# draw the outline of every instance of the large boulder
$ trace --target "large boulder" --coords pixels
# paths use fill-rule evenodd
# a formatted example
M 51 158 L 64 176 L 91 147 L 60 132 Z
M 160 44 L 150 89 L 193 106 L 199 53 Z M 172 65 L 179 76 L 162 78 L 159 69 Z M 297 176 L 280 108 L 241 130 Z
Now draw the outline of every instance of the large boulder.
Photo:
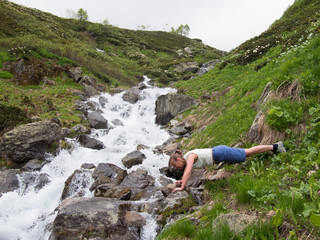
M 55 123 L 48 121 L 44 121 L 42 122 L 37 122 L 19 126 L 8 132 L 3 135 L 0 144 L 0 155 L 5 161 L 14 165 L 17 164 L 21 164 L 33 159 L 43 159 L 45 153 L 49 148 L 52 144 L 64 138 L 68 133 L 65 129 L 61 129 L 59 125 Z
M 142 163 L 145 158 L 146 160 L 146 156 L 140 151 L 134 151 L 128 154 L 124 157 L 122 158 L 122 162 L 125 167 L 130 168 L 135 165 L 143 164 Z
M 173 93 L 167 93 L 169 94 L 159 96 L 157 100 L 156 101 L 156 123 L 161 125 L 165 125 L 171 121 L 169 120 L 171 120 L 180 113 L 198 104 L 196 100 L 191 97 L 185 95 Z
M 126 224 L 125 216 L 130 207 L 130 206 L 127 202 L 103 198 L 76 198 L 60 207 L 57 215 L 54 221 L 51 235 L 49 240 L 66 239 L 116 239 L 131 240 L 139 238 L 134 232 L 130 230 Z

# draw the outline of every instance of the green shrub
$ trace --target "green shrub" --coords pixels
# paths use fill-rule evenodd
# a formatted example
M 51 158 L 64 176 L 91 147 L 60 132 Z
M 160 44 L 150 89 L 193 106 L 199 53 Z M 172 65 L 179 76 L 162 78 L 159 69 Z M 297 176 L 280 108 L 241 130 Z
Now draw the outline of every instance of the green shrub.
M 273 101 L 267 115 L 267 122 L 270 127 L 280 131 L 283 131 L 292 126 L 296 125 L 302 121 L 302 119 L 304 111 L 303 107 L 297 102 L 293 102 L 284 100 L 281 100 L 277 101 Z
M 13 78 L 13 76 L 10 72 L 4 71 L 0 71 L 0 79 L 9 79 Z
M 190 238 L 194 236 L 196 232 L 195 230 L 195 226 L 188 220 L 183 220 L 176 223 L 172 224 L 168 227 L 164 229 L 162 233 L 157 237 L 158 240 L 163 239 L 176 239 L 179 237 L 186 238 Z
M 18 125 L 18 124 L 27 123 L 29 120 L 25 111 L 16 107 L 6 106 L 2 104 L 0 104 L 0 131 L 3 130 L 8 127 L 12 127 Z

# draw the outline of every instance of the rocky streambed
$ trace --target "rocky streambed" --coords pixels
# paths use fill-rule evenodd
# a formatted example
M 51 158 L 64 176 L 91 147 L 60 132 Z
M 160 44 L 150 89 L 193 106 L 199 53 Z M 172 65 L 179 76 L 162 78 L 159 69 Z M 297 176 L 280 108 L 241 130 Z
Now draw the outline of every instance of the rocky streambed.
M 78 125 L 70 129 L 61 128 L 59 119 L 22 125 L 3 135 L 0 144 L 1 158 L 15 168 L 11 169 L 2 169 L 0 173 L 0 222 L 1 226 L 0 235 L 5 239 L 154 239 L 168 220 L 165 213 L 174 210 L 181 209 L 181 213 L 201 204 L 203 189 L 200 185 L 205 178 L 205 170 L 194 171 L 192 178 L 188 183 L 189 191 L 171 193 L 170 185 L 174 180 L 167 167 L 169 154 L 180 146 L 175 141 L 175 137 L 190 136 L 191 126 L 187 123 L 176 124 L 171 130 L 171 134 L 161 126 L 168 123 L 176 115 L 197 103 L 189 97 L 177 94 L 170 88 L 162 89 L 153 87 L 147 81 L 127 91 L 112 95 L 106 94 L 95 95 L 77 102 L 76 107 L 90 126 Z

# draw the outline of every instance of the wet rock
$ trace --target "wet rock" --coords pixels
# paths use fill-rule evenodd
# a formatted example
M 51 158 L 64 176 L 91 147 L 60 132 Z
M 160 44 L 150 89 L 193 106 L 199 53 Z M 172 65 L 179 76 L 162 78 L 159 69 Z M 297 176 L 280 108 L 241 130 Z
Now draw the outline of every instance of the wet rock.
M 89 122 L 90 126 L 91 127 L 97 129 L 108 129 L 108 120 L 107 120 L 100 114 L 96 112 L 89 112 L 87 118 Z
M 132 166 L 142 164 L 144 159 L 146 159 L 146 157 L 142 152 L 138 151 L 134 151 L 128 154 L 121 160 L 124 166 L 128 168 L 131 168 Z
M 92 183 L 91 172 L 88 170 L 75 170 L 73 174 L 69 177 L 68 178 L 65 183 L 65 186 L 62 193 L 61 200 L 63 200 L 71 196 L 73 196 L 80 193 L 81 194 L 82 194 L 82 190 L 89 187 Z
M 164 153 L 170 156 L 172 154 L 178 149 L 181 149 L 182 146 L 180 142 L 176 142 L 176 138 L 171 138 L 166 141 L 160 146 L 157 146 L 154 150 L 155 153 Z
M 194 199 L 190 199 L 190 196 L 188 192 L 186 191 L 178 191 L 176 192 L 172 192 L 162 201 L 161 202 L 159 206 L 159 211 L 162 212 L 163 212 L 169 209 L 178 209 L 183 207 L 184 201 L 186 201 L 188 199 L 195 202 L 194 203 L 196 206 L 196 203 Z
M 103 184 L 98 186 L 94 191 L 94 196 L 96 197 L 115 198 L 119 200 L 130 200 L 131 194 L 131 189 L 129 188 L 125 188 L 117 185 L 113 183 L 106 183 L 108 184 Z
M 235 231 L 233 232 L 238 232 L 244 229 L 245 227 L 258 220 L 258 217 L 241 213 L 233 212 L 232 213 L 228 213 L 223 215 L 218 216 L 213 222 L 212 225 L 212 230 L 213 232 L 218 231 L 220 230 L 217 228 L 218 224 L 223 223 L 223 224 L 227 223 L 229 226 L 230 230 Z
M 8 170 L 0 171 L 0 193 L 6 193 L 12 191 L 13 191 L 19 188 L 19 183 L 18 179 L 16 175 L 16 170 L 13 170 L 12 169 Z
M 99 103 L 101 106 L 101 107 L 105 108 L 106 104 L 108 103 L 108 99 L 102 96 L 100 96 L 99 99 Z
M 81 165 L 81 169 L 93 169 L 97 167 L 92 163 L 85 163 Z
M 119 126 L 124 126 L 124 125 L 122 121 L 118 119 L 115 119 L 110 122 L 116 127 Z
M 35 191 L 39 191 L 40 190 L 49 183 L 51 182 L 50 179 L 50 178 L 49 174 L 43 173 L 41 173 L 36 180 L 35 186 L 34 187 Z
M 86 135 L 80 135 L 78 139 L 81 145 L 87 148 L 93 149 L 100 150 L 105 148 L 105 145 L 100 141 L 96 139 L 90 137 Z
M 89 113 L 90 107 L 83 101 L 76 101 L 75 104 L 75 109 L 76 111 L 80 111 L 86 116 L 88 116 L 88 111 Z
M 108 184 L 110 183 L 114 183 L 109 177 L 105 176 L 98 176 L 94 183 L 91 186 L 89 190 L 92 191 L 93 191 L 100 185 Z
M 34 159 L 32 160 L 31 160 L 22 167 L 21 170 L 28 171 L 37 171 L 41 170 L 41 169 L 44 165 L 48 163 L 48 161 L 38 160 L 39 159 Z
M 122 97 L 123 100 L 133 104 L 137 102 L 139 100 L 140 94 L 140 89 L 136 87 L 134 87 L 126 91 Z
M 77 198 L 61 207 L 60 207 L 57 215 L 54 221 L 53 226 L 52 233 L 49 239 L 51 240 L 62 239 L 111 239 L 137 239 L 137 237 L 134 233 L 130 231 L 128 227 L 123 224 L 125 222 L 124 217 L 129 209 L 130 205 L 126 202 L 103 198 Z
M 110 178 L 114 183 L 119 184 L 120 184 L 127 175 L 127 171 L 122 169 L 119 167 L 113 164 L 104 163 L 100 163 L 96 168 L 92 174 L 92 177 L 96 180 L 97 180 L 99 176 L 106 176 Z
M 142 227 L 146 225 L 146 221 L 144 217 L 140 214 L 137 212 L 129 211 L 131 212 L 127 212 L 124 218 L 125 220 L 125 224 L 130 227 Z
M 198 104 L 198 102 L 194 99 L 188 96 L 180 94 L 172 93 L 167 93 L 169 94 L 159 96 L 157 100 L 156 101 L 156 123 L 161 125 L 165 125 L 171 121 L 169 120 L 171 120 L 180 113 Z
M 37 122 L 19 126 L 8 132 L 3 135 L 0 144 L 0 156 L 7 162 L 13 163 L 18 165 L 29 161 L 33 159 L 44 159 L 44 155 L 52 144 L 62 139 L 66 136 L 66 132 L 60 128 L 58 124 L 53 123 L 49 121 L 45 121 L 41 122 Z
M 71 128 L 71 132 L 76 134 L 77 135 L 90 134 L 91 132 L 92 131 L 88 128 L 80 124 L 79 124 L 75 125 L 75 126 Z
M 130 173 L 130 174 L 126 176 L 120 185 L 120 186 L 125 187 L 139 189 L 143 189 L 149 186 L 153 186 L 155 182 L 155 178 L 149 175 L 147 171 L 142 169 L 138 169 L 137 171 L 134 171 Z

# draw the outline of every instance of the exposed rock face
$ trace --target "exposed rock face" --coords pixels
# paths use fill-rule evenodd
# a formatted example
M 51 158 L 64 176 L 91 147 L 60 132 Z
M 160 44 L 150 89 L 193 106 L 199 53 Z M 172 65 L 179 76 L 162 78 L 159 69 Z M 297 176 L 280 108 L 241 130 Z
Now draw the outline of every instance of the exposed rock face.
M 16 175 L 16 171 L 14 170 L 6 170 L 4 171 L 0 171 L 0 194 L 8 192 L 13 191 L 19 188 L 19 183 L 18 179 Z
M 188 96 L 174 93 L 170 93 L 168 94 L 159 96 L 156 102 L 156 123 L 161 125 L 165 125 L 171 121 L 175 116 L 184 111 L 198 104 L 198 102 L 194 99 Z
M 48 121 L 42 122 L 37 122 L 19 126 L 8 132 L 3 135 L 0 144 L 0 156 L 8 162 L 16 164 L 21 164 L 27 162 L 32 159 L 43 159 L 45 153 L 48 149 L 53 143 L 62 139 L 69 133 L 60 128 L 58 124 Z
M 197 62 L 189 62 L 185 63 L 180 63 L 176 65 L 175 64 L 174 72 L 182 73 L 186 72 L 190 72 L 195 73 L 199 70 L 199 67 Z
M 66 239 L 87 239 L 91 238 L 100 239 L 137 239 L 133 232 L 131 232 L 124 223 L 124 217 L 130 206 L 128 203 L 104 198 L 99 198 L 80 198 L 74 199 L 68 204 L 66 204 L 59 209 L 57 216 L 53 224 L 53 230 L 49 240 Z
M 220 60 L 218 59 L 214 59 L 216 60 L 213 60 L 207 63 L 203 64 L 197 73 L 200 76 L 208 72 L 213 68 L 219 63 L 220 63 Z
M 122 160 L 123 165 L 128 168 L 130 168 L 135 165 L 142 164 L 143 160 L 147 158 L 146 157 L 142 152 L 138 151 L 133 151 L 125 156 Z

